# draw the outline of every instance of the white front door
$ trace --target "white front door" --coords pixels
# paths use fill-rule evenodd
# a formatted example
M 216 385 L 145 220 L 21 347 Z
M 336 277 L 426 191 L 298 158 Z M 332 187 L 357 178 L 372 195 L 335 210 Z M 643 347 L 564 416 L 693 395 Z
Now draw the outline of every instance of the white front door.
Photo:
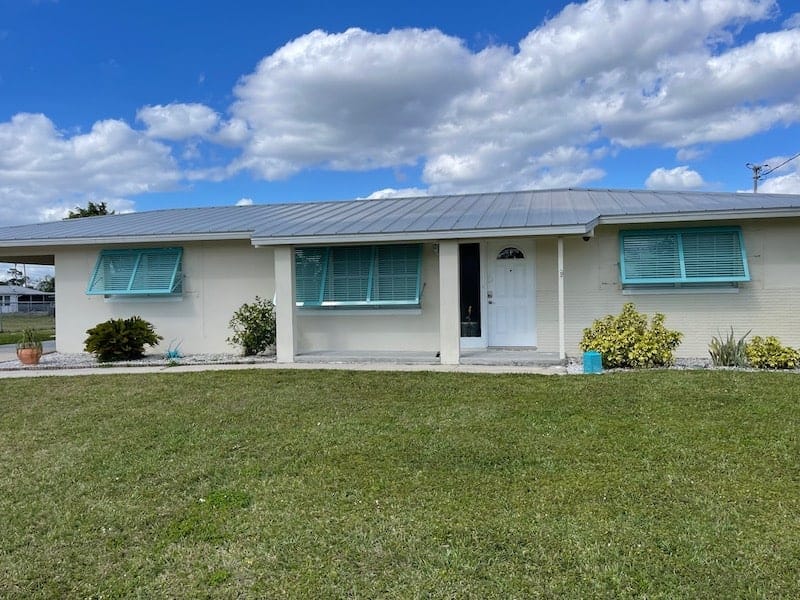
M 536 347 L 534 254 L 532 241 L 518 242 L 491 242 L 488 246 L 488 278 L 487 282 L 488 312 L 488 336 L 489 346 L 502 347 Z

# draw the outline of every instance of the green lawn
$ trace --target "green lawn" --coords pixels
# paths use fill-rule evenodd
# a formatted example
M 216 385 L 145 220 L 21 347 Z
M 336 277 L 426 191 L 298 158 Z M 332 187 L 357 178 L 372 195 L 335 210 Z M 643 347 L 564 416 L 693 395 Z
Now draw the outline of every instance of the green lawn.
M 0 344 L 8 344 L 17 343 L 20 339 L 22 330 L 28 328 L 37 330 L 41 341 L 53 339 L 55 334 L 55 316 L 47 314 L 7 313 L 5 314 L 0 314 Z
M 0 598 L 130 597 L 379 598 L 593 598 L 800 598 L 800 426 L 797 375 L 777 373 L 663 372 L 566 377 L 260 370 L 248 371 L 3 380 L 0 404 Z

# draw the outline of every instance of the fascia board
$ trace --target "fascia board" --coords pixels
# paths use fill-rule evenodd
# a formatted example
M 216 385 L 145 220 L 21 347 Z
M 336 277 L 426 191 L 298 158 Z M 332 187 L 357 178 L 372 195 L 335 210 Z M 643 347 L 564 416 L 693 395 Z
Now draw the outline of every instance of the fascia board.
M 800 217 L 800 208 L 783 208 L 781 209 L 744 209 L 717 211 L 689 212 L 666 213 L 660 214 L 632 214 L 605 216 L 600 216 L 598 224 L 605 225 L 660 223 L 695 221 L 709 221 L 776 218 Z
M 83 237 L 79 238 L 49 238 L 20 240 L 0 240 L 0 248 L 27 247 L 42 247 L 88 245 L 159 243 L 200 241 L 251 240 L 251 231 L 243 232 L 210 233 L 194 234 L 141 235 Z
M 518 228 L 476 230 L 460 230 L 383 233 L 330 235 L 282 236 L 253 236 L 252 240 L 253 246 L 302 245 L 318 245 L 360 243 L 382 243 L 412 241 L 435 241 L 442 240 L 537 236 L 580 235 L 586 234 L 592 228 L 585 225 L 570 225 L 568 226 L 550 226 Z

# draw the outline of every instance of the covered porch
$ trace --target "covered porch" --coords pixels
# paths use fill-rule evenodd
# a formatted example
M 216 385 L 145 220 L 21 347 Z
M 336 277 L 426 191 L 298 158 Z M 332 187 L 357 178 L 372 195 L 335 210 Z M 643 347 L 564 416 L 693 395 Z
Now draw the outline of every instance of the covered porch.
M 440 240 L 435 243 L 436 250 L 434 259 L 438 265 L 438 279 L 433 296 L 434 304 L 426 309 L 438 312 L 438 331 L 432 330 L 438 342 L 438 350 L 426 351 L 411 350 L 400 346 L 395 349 L 373 350 L 328 348 L 312 350 L 298 348 L 298 308 L 296 294 L 296 276 L 295 245 L 275 245 L 274 249 L 277 361 L 281 363 L 373 363 L 467 365 L 507 365 L 540 366 L 566 363 L 564 279 L 564 242 L 562 236 L 552 236 L 557 246 L 555 271 L 558 302 L 557 309 L 558 342 L 557 351 L 551 341 L 547 352 L 537 349 L 536 344 L 499 344 L 485 343 L 480 347 L 474 347 L 463 337 L 463 299 L 461 295 L 461 248 L 463 240 Z M 493 299 L 489 293 L 489 305 Z

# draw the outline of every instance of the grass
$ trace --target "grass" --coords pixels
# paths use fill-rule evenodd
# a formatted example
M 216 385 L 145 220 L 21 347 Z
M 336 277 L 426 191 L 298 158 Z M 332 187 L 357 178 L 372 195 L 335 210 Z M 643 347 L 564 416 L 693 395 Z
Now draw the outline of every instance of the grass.
M 31 328 L 37 331 L 41 341 L 54 339 L 55 333 L 55 316 L 47 314 L 11 313 L 0 314 L 0 344 L 10 344 L 17 343 L 20 339 L 20 335 L 23 329 Z
M 607 597 L 666 598 L 731 597 L 791 598 L 800 596 L 800 434 L 795 375 L 782 373 L 666 372 L 564 377 L 285 371 L 276 370 L 4 380 L 0 414 L 0 598 L 121 597 L 518 598 Z

